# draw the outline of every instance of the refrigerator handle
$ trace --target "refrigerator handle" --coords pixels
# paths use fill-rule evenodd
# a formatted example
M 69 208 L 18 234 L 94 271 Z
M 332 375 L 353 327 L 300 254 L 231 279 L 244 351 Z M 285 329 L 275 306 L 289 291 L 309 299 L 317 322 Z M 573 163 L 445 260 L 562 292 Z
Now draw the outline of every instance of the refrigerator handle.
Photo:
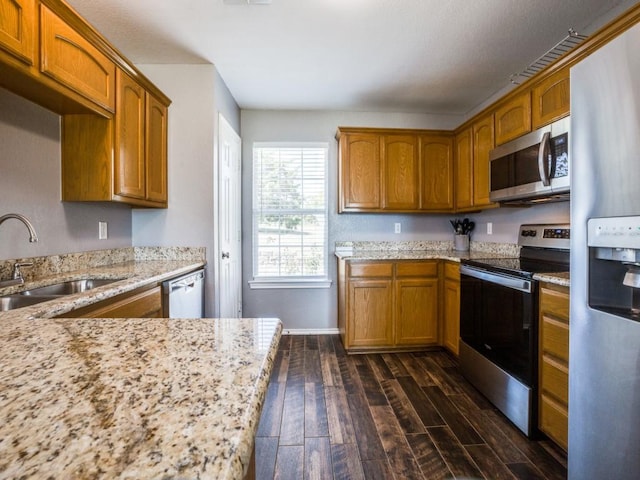
M 550 186 L 548 158 L 550 154 L 551 145 L 550 144 L 550 132 L 545 132 L 540 143 L 538 154 L 538 166 L 540 178 L 544 186 Z

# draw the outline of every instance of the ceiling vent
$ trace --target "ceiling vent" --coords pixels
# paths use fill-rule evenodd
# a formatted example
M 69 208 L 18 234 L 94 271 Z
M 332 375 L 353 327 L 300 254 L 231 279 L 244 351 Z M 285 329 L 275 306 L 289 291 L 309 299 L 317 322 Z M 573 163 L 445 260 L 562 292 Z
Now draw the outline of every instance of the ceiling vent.
M 589 37 L 579 34 L 572 28 L 568 30 L 568 35 L 540 57 L 519 73 L 514 74 L 509 77 L 512 84 L 518 85 L 527 79 L 532 77 L 538 73 L 556 60 L 570 51 Z

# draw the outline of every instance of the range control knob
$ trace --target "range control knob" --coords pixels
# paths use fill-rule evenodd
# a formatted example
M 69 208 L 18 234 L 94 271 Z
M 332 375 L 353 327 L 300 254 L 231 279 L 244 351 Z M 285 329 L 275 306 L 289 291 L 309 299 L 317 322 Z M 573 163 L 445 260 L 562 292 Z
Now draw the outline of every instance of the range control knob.
M 537 235 L 537 231 L 535 230 L 523 230 L 522 232 L 522 236 L 525 237 L 534 237 Z

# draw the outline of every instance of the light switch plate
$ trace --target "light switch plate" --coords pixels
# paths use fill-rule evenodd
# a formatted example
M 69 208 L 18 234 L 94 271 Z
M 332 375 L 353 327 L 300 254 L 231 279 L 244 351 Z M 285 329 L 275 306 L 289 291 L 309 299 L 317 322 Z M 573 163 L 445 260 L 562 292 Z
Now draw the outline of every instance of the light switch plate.
M 108 226 L 107 222 L 101 221 L 99 221 L 99 233 L 98 238 L 102 240 L 107 239 L 108 237 Z

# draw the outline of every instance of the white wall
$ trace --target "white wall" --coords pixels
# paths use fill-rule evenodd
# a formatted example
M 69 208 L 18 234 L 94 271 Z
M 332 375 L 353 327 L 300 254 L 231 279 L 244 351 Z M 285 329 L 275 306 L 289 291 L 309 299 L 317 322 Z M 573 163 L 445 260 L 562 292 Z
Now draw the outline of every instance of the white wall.
M 215 198 L 216 187 L 215 183 L 218 101 L 229 120 L 238 122 L 239 114 L 236 106 L 213 65 L 138 65 L 139 69 L 173 101 L 169 109 L 168 169 L 169 187 L 169 208 L 161 210 L 136 209 L 133 214 L 133 246 L 205 246 L 207 252 L 206 315 L 214 316 L 214 256 L 216 227 Z
M 250 111 L 243 110 L 241 116 L 243 147 L 243 305 L 245 316 L 275 316 L 281 318 L 286 329 L 329 329 L 337 327 L 337 282 L 336 261 L 333 253 L 335 241 L 358 240 L 452 240 L 452 230 L 448 219 L 468 216 L 478 224 L 472 240 L 502 243 L 516 243 L 518 228 L 521 223 L 546 222 L 569 222 L 569 202 L 524 208 L 500 208 L 479 213 L 459 215 L 443 214 L 337 214 L 337 145 L 335 134 L 338 126 L 367 126 L 405 128 L 450 129 L 462 123 L 458 117 L 375 113 L 334 112 Z M 295 289 L 251 290 L 246 282 L 252 278 L 252 228 L 251 221 L 252 189 L 252 144 L 261 141 L 300 141 L 327 142 L 329 146 L 329 187 L 328 191 L 329 211 L 328 221 L 329 237 L 329 274 L 333 283 L 330 289 Z M 393 234 L 395 222 L 402 223 L 402 234 Z M 486 235 L 486 222 L 493 222 L 493 235 Z
M 9 259 L 131 246 L 131 208 L 120 204 L 61 202 L 61 165 L 60 116 L 0 88 L 0 216 L 6 213 L 20 213 L 26 216 L 33 224 L 39 237 L 39 243 L 29 244 L 27 230 L 18 220 L 10 219 L 0 225 L 0 259 Z M 98 221 L 108 222 L 109 239 L 98 240 Z

